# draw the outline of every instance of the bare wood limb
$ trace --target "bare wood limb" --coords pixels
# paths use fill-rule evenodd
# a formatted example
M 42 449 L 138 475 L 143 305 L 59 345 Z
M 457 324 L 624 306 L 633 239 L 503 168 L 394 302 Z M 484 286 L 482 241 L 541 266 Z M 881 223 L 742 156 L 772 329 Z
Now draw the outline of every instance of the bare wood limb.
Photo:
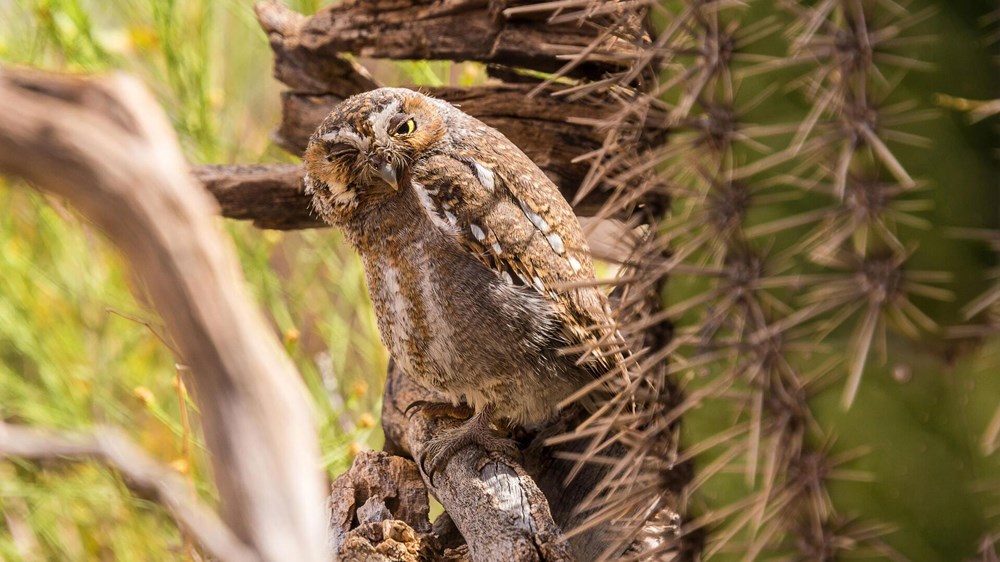
M 259 228 L 282 230 L 308 229 L 327 226 L 311 212 L 310 198 L 304 193 L 303 179 L 305 172 L 303 166 L 296 164 L 272 164 L 250 165 L 204 165 L 193 168 L 192 174 L 216 200 L 221 215 L 228 218 L 252 221 Z M 582 216 L 600 210 L 596 197 L 588 197 L 574 209 Z
M 260 228 L 291 230 L 326 226 L 311 212 L 309 197 L 305 195 L 303 183 L 304 169 L 297 164 L 265 164 L 261 165 L 209 165 L 194 167 L 193 174 L 216 199 L 222 215 L 228 218 L 253 221 Z M 573 164 L 571 160 L 576 151 L 590 142 L 579 127 L 504 113 L 503 105 L 482 101 L 475 91 L 466 91 L 462 109 L 479 110 L 483 119 L 501 130 L 526 150 L 535 162 L 555 181 L 566 198 L 572 200 L 588 167 L 583 164 Z M 288 113 L 297 116 L 295 126 L 287 119 L 276 136 L 293 147 L 306 142 L 308 136 L 338 100 L 332 97 L 285 94 L 285 105 L 296 107 Z M 574 208 L 578 215 L 589 216 L 601 210 L 607 192 L 594 190 Z M 511 97 L 502 103 L 515 107 L 517 98 Z M 649 193 L 649 200 L 660 198 L 659 194 Z M 494 115 L 483 115 L 493 107 Z M 575 144 L 565 142 L 574 139 Z
M 511 84 L 507 83 L 465 87 L 444 87 L 410 86 L 429 95 L 449 101 L 468 113 L 496 128 L 515 141 L 544 168 L 549 161 L 568 164 L 576 155 L 599 146 L 605 136 L 590 126 L 572 123 L 580 119 L 597 120 L 608 115 L 608 106 L 585 100 L 572 101 L 548 96 L 529 98 L 528 94 L 534 84 Z M 275 134 L 275 141 L 293 154 L 301 154 L 305 149 L 311 134 L 336 105 L 348 96 L 328 93 L 289 91 L 282 94 L 282 121 Z M 560 157 L 544 157 L 555 148 L 549 145 L 556 141 L 564 143 L 569 153 Z M 534 135 L 523 134 L 526 129 L 530 130 Z M 537 138 L 538 134 L 546 135 L 541 139 Z
M 275 56 L 274 76 L 280 81 L 299 91 L 337 95 L 342 98 L 379 87 L 363 67 L 333 52 L 327 52 L 319 57 L 303 37 L 309 18 L 290 9 L 277 1 L 257 2 L 255 9 L 259 23 L 268 37 Z
M 105 427 L 99 427 L 88 433 L 55 432 L 0 423 L 0 458 L 20 458 L 38 461 L 59 460 L 93 460 L 106 464 L 121 474 L 127 486 L 136 493 L 163 506 L 189 535 L 195 538 L 210 555 L 224 561 L 249 561 L 260 560 L 256 553 L 234 535 L 228 526 L 219 519 L 215 512 L 198 501 L 191 486 L 177 473 L 157 462 L 117 429 Z
M 552 518 L 546 498 L 530 476 L 513 460 L 472 447 L 467 447 L 455 455 L 434 479 L 424 478 L 433 494 L 446 509 L 468 545 L 471 559 L 477 562 L 544 562 L 566 562 L 574 560 L 561 531 Z M 428 420 L 420 413 L 413 417 L 421 421 L 409 424 L 407 435 L 410 445 L 416 449 L 416 458 L 420 458 L 431 437 L 440 431 L 432 420 Z
M 543 492 L 528 473 L 514 460 L 474 447 L 468 447 L 454 456 L 442 471 L 432 481 L 424 474 L 424 481 L 428 488 L 442 504 L 469 546 L 471 558 L 477 562 L 566 561 L 575 559 Z M 435 422 L 418 413 L 408 417 L 404 413 L 407 406 L 417 400 L 441 400 L 440 396 L 421 387 L 393 367 L 388 374 L 383 405 L 382 422 L 386 438 L 386 451 L 418 459 L 429 440 L 437 431 Z M 578 554 L 580 560 L 589 559 Z
M 262 559 L 316 562 L 326 559 L 322 480 L 315 430 L 300 377 L 258 312 L 250 303 L 231 247 L 223 241 L 212 218 L 216 206 L 189 174 L 168 121 L 146 90 L 137 81 L 118 75 L 95 81 L 4 69 L 0 73 L 0 171 L 24 178 L 45 190 L 66 197 L 115 241 L 145 284 L 193 376 L 189 379 L 200 402 L 205 432 L 221 502 L 222 517 L 237 536 Z
M 309 197 L 305 194 L 303 182 L 304 168 L 296 164 L 271 164 L 267 165 L 234 165 L 224 166 L 214 165 L 198 166 L 192 170 L 193 175 L 216 199 L 222 215 L 228 218 L 243 220 L 252 220 L 254 225 L 260 228 L 282 230 L 302 229 L 327 226 L 312 213 Z
M 565 65 L 567 56 L 578 52 L 599 38 L 594 27 L 571 22 L 553 24 L 546 22 L 546 13 L 504 15 L 503 10 L 511 3 L 480 0 L 453 0 L 438 2 L 417 2 L 393 0 L 345 1 L 322 9 L 312 17 L 305 18 L 276 1 L 259 2 L 256 7 L 259 21 L 269 34 L 278 62 L 276 76 L 290 86 L 303 92 L 342 93 L 328 87 L 317 89 L 319 77 L 342 75 L 343 61 L 338 54 L 347 52 L 373 58 L 471 60 L 552 72 Z M 571 74 L 592 76 L 623 66 L 637 54 L 636 46 L 611 36 L 602 41 L 588 61 L 577 66 Z M 326 70 L 318 67 L 325 61 L 338 61 Z

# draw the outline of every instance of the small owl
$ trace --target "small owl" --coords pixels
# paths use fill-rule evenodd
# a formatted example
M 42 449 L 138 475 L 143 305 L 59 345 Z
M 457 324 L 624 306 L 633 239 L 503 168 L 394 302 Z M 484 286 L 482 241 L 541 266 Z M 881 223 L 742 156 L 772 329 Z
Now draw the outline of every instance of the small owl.
M 560 402 L 609 372 L 622 352 L 605 294 L 597 288 L 589 250 L 572 209 L 546 175 L 504 135 L 446 102 L 407 89 L 382 88 L 351 97 L 337 106 L 312 136 L 304 158 L 307 169 L 306 185 L 316 211 L 328 222 L 341 228 L 362 258 L 383 341 L 405 374 L 449 397 L 456 408 L 474 412 L 461 426 L 433 439 L 421 462 L 429 462 L 431 474 L 462 448 L 474 442 L 490 450 L 510 451 L 513 444 L 495 429 L 503 425 L 532 425 L 552 418 Z

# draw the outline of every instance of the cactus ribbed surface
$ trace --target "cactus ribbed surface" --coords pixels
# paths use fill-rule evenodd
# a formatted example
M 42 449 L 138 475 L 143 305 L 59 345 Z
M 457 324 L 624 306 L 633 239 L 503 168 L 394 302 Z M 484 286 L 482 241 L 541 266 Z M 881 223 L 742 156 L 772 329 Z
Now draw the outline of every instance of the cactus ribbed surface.
M 882 0 L 823 0 L 814 2 L 664 2 L 647 7 L 656 32 L 629 72 L 617 77 L 623 101 L 619 122 L 608 122 L 610 146 L 618 146 L 629 118 L 663 123 L 668 133 L 661 144 L 623 155 L 612 150 L 594 157 L 594 176 L 621 191 L 609 204 L 608 217 L 653 189 L 670 197 L 669 209 L 637 209 L 653 223 L 628 264 L 625 294 L 659 291 L 664 308 L 643 314 L 624 306 L 633 336 L 646 333 L 645 373 L 662 387 L 664 358 L 677 391 L 671 404 L 646 401 L 648 419 L 682 420 L 681 445 L 663 473 L 690 459 L 694 468 L 681 529 L 680 558 L 819 560 L 847 559 L 996 560 L 994 544 L 1000 531 L 1000 412 L 1000 343 L 997 330 L 996 246 L 1000 214 L 997 119 L 986 101 L 998 97 L 996 13 L 991 5 Z M 666 421 L 637 435 L 642 452 L 653 459 L 678 428 Z M 672 337 L 651 345 L 647 331 L 665 320 L 673 323 Z

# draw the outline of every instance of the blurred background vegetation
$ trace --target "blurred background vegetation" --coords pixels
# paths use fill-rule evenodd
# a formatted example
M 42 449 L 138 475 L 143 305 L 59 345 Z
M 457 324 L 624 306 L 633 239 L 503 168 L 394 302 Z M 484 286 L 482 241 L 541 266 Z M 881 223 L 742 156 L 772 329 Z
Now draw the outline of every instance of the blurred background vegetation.
M 74 211 L 23 186 L 10 185 L 0 178 L 0 387 L 0 414 L 7 422 L 77 429 L 101 422 L 121 426 L 152 453 L 190 477 L 206 498 L 212 495 L 193 402 L 179 392 L 176 366 L 158 319 L 112 246 Z M 0 61 L 71 72 L 124 71 L 138 76 L 151 88 L 168 113 L 191 163 L 267 162 L 292 160 L 269 142 L 268 135 L 279 119 L 278 84 L 272 77 L 271 52 L 253 14 L 251 2 L 232 0 L 51 0 L 0 0 Z M 382 444 L 378 423 L 382 379 L 387 361 L 367 298 L 360 262 L 333 231 L 283 233 L 219 220 L 235 242 L 250 289 L 267 313 L 313 393 L 321 427 L 323 461 L 332 475 L 347 467 L 358 450 Z M 183 558 L 188 546 L 158 507 L 133 497 L 114 474 L 100 466 L 85 464 L 51 470 L 15 462 L 0 462 L 0 560 L 161 560 Z M 476 79 L 475 69 L 456 74 L 444 63 L 382 64 L 374 68 L 383 80 L 429 83 Z M 303 0 L 287 3 L 299 12 L 313 13 L 322 2 Z
M 159 322 L 115 250 L 77 214 L 57 201 L 0 180 L 0 369 L 0 416 L 10 422 L 69 428 L 109 422 L 127 429 L 136 441 L 186 475 L 207 499 L 213 494 L 199 436 L 196 407 L 178 384 L 177 369 Z M 845 526 L 857 517 L 890 548 L 867 554 L 870 559 L 959 560 L 974 556 L 978 540 L 1000 531 L 1000 427 L 1000 409 L 1000 341 L 995 335 L 977 342 L 926 335 L 914 340 L 891 334 L 865 367 L 861 387 L 850 411 L 840 407 L 844 377 L 810 392 L 812 413 L 827 440 L 808 443 L 834 468 L 823 479 Z M 0 61 L 75 72 L 125 71 L 141 77 L 162 102 L 192 163 L 269 162 L 293 160 L 267 139 L 278 118 L 280 85 L 271 78 L 271 53 L 247 0 L 0 0 Z M 946 235 L 945 227 L 999 228 L 995 120 L 969 125 L 966 101 L 996 98 L 996 69 L 981 52 L 996 23 L 982 20 L 990 2 L 918 2 L 912 10 L 934 5 L 938 11 L 912 34 L 936 38 L 914 49 L 933 67 L 905 73 L 892 96 L 937 111 L 904 130 L 934 141 L 933 152 L 924 145 L 895 147 L 898 157 L 924 188 L 901 199 L 933 203 L 910 208 L 921 220 L 900 225 L 902 238 L 920 244 L 911 261 L 913 269 L 949 272 L 946 301 L 917 300 L 944 331 L 964 324 L 961 309 L 993 284 L 985 272 L 997 262 L 987 243 Z M 358 450 L 382 443 L 377 422 L 386 354 L 379 341 L 358 261 L 333 230 L 279 233 L 219 220 L 236 243 L 250 289 L 271 320 L 314 395 L 326 467 L 332 476 L 344 469 Z M 0 461 L 0 560 L 158 560 L 191 557 L 191 547 L 156 506 L 132 497 L 114 474 L 94 464 L 54 468 Z M 482 67 L 472 64 L 379 61 L 366 65 L 386 84 L 473 84 L 485 80 Z M 760 487 L 761 479 L 747 483 L 745 466 L 731 457 L 701 488 L 695 510 L 709 511 L 732 504 Z M 777 75 L 745 83 L 742 100 L 766 91 L 782 103 L 763 103 L 747 110 L 749 122 L 770 123 L 805 119 L 809 103 L 770 89 Z M 692 410 L 684 417 L 687 445 L 706 441 L 747 420 L 746 408 L 734 416 L 730 399 Z M 746 229 L 809 210 L 809 197 L 751 208 Z M 827 349 L 797 361 L 804 370 L 825 366 L 823 359 L 850 347 L 851 330 L 840 329 L 824 340 Z M 705 279 L 676 275 L 668 289 L 668 303 L 681 303 L 705 290 Z M 694 369 L 681 375 L 689 394 L 714 379 Z M 677 314 L 679 331 L 702 321 L 694 309 Z M 303 13 L 312 13 L 324 2 L 293 0 L 286 4 Z M 763 19 L 770 2 L 756 2 L 743 20 Z M 681 219 L 697 211 L 680 196 L 675 205 Z M 758 140 L 771 148 L 790 141 L 787 134 Z M 719 457 L 710 451 L 697 462 L 706 467 Z M 781 235 L 790 243 L 805 231 L 794 229 Z M 719 553 L 741 560 L 743 551 Z

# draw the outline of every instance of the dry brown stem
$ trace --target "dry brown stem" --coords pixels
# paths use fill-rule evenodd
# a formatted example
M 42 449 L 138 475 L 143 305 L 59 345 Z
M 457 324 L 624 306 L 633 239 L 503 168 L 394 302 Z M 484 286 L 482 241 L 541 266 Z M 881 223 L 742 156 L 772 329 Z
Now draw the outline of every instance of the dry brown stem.
M 254 225 L 260 228 L 283 230 L 303 229 L 327 226 L 311 212 L 310 198 L 305 194 L 303 185 L 304 167 L 296 164 L 269 164 L 265 165 L 207 165 L 194 168 L 193 174 L 216 199 L 222 215 L 228 218 L 243 220 L 252 220 Z
M 132 442 L 118 430 L 108 427 L 96 429 L 88 433 L 63 433 L 10 425 L 0 422 L 0 457 L 20 458 L 38 461 L 94 460 L 104 463 L 121 474 L 126 484 L 132 491 L 161 505 L 168 511 L 189 536 L 194 537 L 209 555 L 227 562 L 260 560 L 253 550 L 247 547 L 213 511 L 198 501 L 190 484 L 174 471 L 160 464 Z
M 250 551 L 263 560 L 325 561 L 322 483 L 316 435 L 299 375 L 247 296 L 234 254 L 213 221 L 215 206 L 202 188 L 191 178 L 167 119 L 147 91 L 135 81 L 119 75 L 89 80 L 2 68 L 0 78 L 0 172 L 23 178 L 43 190 L 67 198 L 115 242 L 143 281 L 192 375 L 188 381 L 200 403 L 203 425 L 221 503 L 222 518 Z

